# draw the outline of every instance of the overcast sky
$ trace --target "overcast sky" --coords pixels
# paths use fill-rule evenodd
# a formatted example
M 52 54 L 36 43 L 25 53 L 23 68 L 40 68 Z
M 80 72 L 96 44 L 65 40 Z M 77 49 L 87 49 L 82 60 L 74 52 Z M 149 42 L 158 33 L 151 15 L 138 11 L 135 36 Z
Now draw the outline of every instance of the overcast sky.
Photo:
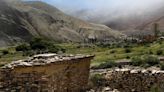
M 124 8 L 145 8 L 157 5 L 164 3 L 164 0 L 41 0 L 39 1 L 43 1 L 53 5 L 59 8 L 64 10 L 69 9 L 77 10 L 78 9 L 89 9 L 87 8 L 91 9 L 89 8 L 100 9 L 98 10 L 103 9 L 112 9 L 110 8 L 114 9 L 113 8 L 117 9 Z
M 42 1 L 50 4 L 53 5 L 61 10 L 66 13 L 72 15 L 84 18 L 91 17 L 91 18 L 104 17 L 110 16 L 113 19 L 119 17 L 120 15 L 123 16 L 134 14 L 135 15 L 142 15 L 143 13 L 147 13 L 159 8 L 162 6 L 164 6 L 164 0 L 39 0 L 37 1 Z M 81 15 L 78 15 L 79 11 L 81 11 L 85 13 L 82 14 L 80 13 Z M 85 12 L 83 11 L 85 10 Z

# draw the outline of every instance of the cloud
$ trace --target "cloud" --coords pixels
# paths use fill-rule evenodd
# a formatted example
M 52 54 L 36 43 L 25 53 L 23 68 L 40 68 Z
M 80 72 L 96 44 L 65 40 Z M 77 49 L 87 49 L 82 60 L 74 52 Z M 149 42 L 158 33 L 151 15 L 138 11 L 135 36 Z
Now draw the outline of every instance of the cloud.
M 101 22 L 112 21 L 116 19 L 117 19 L 125 17 L 134 16 L 147 16 L 158 9 L 160 9 L 161 6 L 164 6 L 164 0 L 40 0 L 46 2 L 52 5 L 53 5 L 61 10 L 66 13 L 73 16 L 78 17 L 82 19 L 89 20 L 93 20 Z
M 154 6 L 158 4 L 164 3 L 164 0 L 41 0 L 51 4 L 63 9 L 63 10 L 65 9 L 66 11 L 67 7 L 69 9 L 74 9 L 74 11 L 78 10 L 79 9 L 87 9 L 89 8 L 101 10 L 102 9 L 112 9 L 110 8 L 114 9 L 113 8 L 117 9 L 128 8 L 132 9 L 139 8 L 146 8 L 152 6 Z
M 164 5 L 164 0 L 42 0 L 57 7 L 58 8 L 59 8 L 63 11 L 69 14 L 71 14 L 73 12 L 75 13 L 80 10 L 89 10 L 87 11 L 92 12 L 96 13 L 94 12 L 101 13 L 99 12 L 106 13 L 106 12 L 111 13 L 109 12 L 114 13 L 112 12 L 118 13 L 123 11 L 125 12 L 134 13 L 136 11 L 148 11 L 152 8 L 158 8 L 160 4 L 161 5 Z

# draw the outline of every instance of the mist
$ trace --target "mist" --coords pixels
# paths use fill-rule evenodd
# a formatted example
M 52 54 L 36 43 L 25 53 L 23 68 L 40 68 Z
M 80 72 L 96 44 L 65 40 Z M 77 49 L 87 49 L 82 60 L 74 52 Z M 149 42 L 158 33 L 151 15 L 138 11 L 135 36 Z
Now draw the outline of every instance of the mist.
M 147 20 L 153 16 L 154 16 L 154 13 L 158 11 L 158 12 L 163 11 L 160 9 L 164 9 L 161 7 L 164 7 L 164 0 L 42 0 L 58 8 L 64 12 L 72 16 L 77 17 L 81 19 L 86 20 L 92 22 L 100 23 L 104 23 L 119 21 L 125 21 L 128 17 L 128 21 L 129 19 L 132 21 L 134 17 L 139 19 L 142 20 L 144 19 Z

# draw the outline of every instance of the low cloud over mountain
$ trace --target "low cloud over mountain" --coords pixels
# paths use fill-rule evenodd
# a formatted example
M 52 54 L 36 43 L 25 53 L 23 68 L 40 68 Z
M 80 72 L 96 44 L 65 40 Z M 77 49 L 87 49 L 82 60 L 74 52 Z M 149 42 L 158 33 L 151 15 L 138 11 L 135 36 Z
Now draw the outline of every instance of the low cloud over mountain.
M 66 13 L 71 15 L 82 19 L 91 22 L 97 23 L 101 23 L 105 24 L 114 29 L 121 30 L 133 29 L 142 25 L 144 25 L 151 21 L 153 21 L 160 18 L 164 15 L 164 0 L 75 0 L 77 1 L 71 0 L 62 0 L 57 2 L 57 1 L 52 2 L 54 0 L 50 0 L 52 5 L 54 5 L 58 7 Z M 67 2 L 72 2 L 70 3 L 65 3 Z

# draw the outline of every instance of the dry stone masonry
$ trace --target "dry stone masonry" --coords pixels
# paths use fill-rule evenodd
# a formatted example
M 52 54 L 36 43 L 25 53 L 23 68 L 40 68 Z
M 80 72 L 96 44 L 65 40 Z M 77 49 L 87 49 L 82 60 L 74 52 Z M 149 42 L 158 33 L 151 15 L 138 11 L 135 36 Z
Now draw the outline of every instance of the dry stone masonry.
M 85 90 L 88 80 L 90 67 L 90 63 L 91 59 L 95 56 L 89 55 L 85 55 L 87 56 L 81 55 L 74 55 L 76 56 L 71 55 L 67 55 L 47 54 L 41 54 L 28 58 L 30 59 L 16 61 L 11 63 L 4 66 L 0 69 L 0 92 L 80 92 Z
M 152 92 L 150 91 L 154 89 L 152 88 L 155 88 L 159 90 L 159 92 L 164 92 L 164 71 L 152 70 L 148 70 L 144 69 L 146 70 L 141 69 L 135 70 L 137 69 L 114 69 L 114 70 L 106 72 L 105 74 L 106 84 L 107 85 L 111 88 L 113 89 L 117 89 L 121 92 Z

